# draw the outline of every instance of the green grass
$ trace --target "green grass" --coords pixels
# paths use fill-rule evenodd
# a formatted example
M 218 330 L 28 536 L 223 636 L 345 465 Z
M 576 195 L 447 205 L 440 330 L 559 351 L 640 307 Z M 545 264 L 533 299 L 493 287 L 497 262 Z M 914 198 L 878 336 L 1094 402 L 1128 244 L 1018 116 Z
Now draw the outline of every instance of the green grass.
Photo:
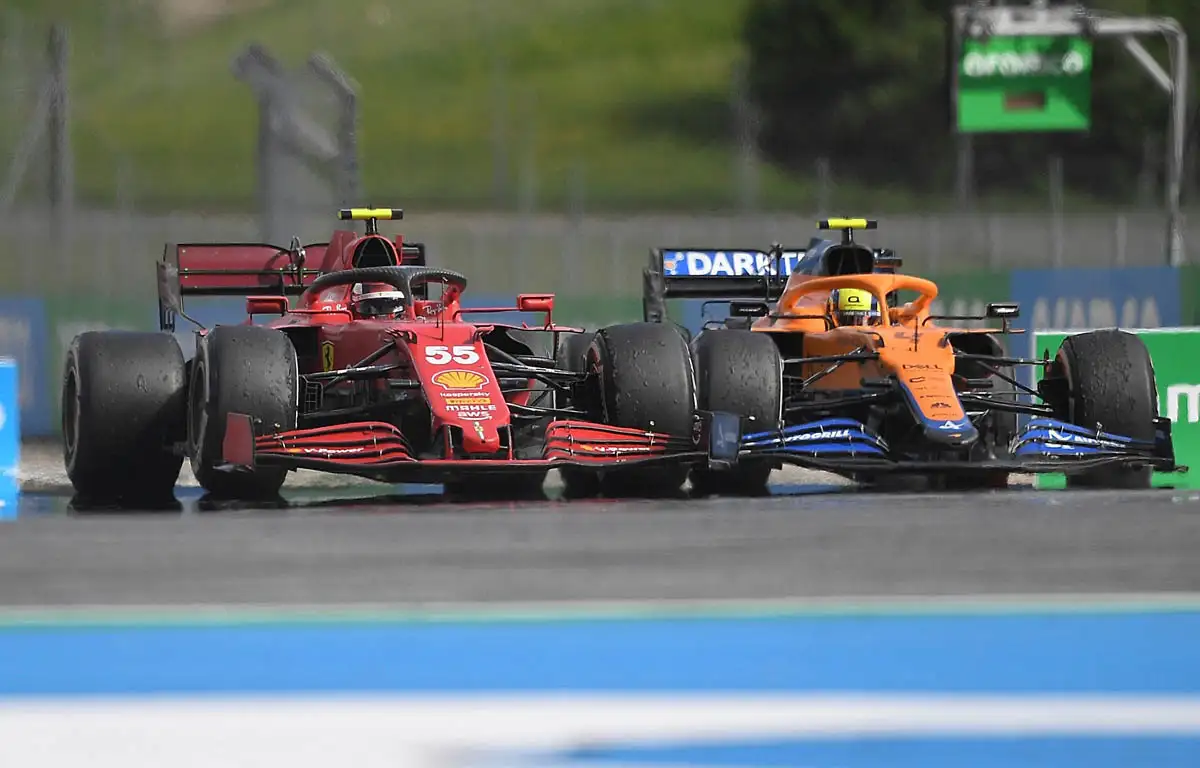
M 360 153 L 366 195 L 372 203 L 432 207 L 515 207 L 524 199 L 540 210 L 563 210 L 574 199 L 586 209 L 731 208 L 736 202 L 734 134 L 729 101 L 734 63 L 743 53 L 740 41 L 743 0 L 231 0 L 240 10 L 206 25 L 180 31 L 165 29 L 154 12 L 164 0 L 9 0 L 25 20 L 27 49 L 40 52 L 44 43 L 29 23 L 63 19 L 71 26 L 73 134 L 79 197 L 89 203 L 113 203 L 122 167 L 125 193 L 140 209 L 243 209 L 254 204 L 255 103 L 248 89 L 230 75 L 231 59 L 254 40 L 295 66 L 316 49 L 328 52 L 361 86 Z M 812 182 L 764 165 L 760 171 L 760 204 L 775 209 L 812 210 L 818 203 Z M 840 184 L 833 204 L 877 211 L 928 207 L 937 201 L 916 201 L 903 189 L 863 189 Z M 497 147 L 507 160 L 496 174 Z
M 451 206 L 487 206 L 497 199 L 495 156 L 500 145 L 507 160 L 500 197 L 511 207 L 530 189 L 521 167 L 534 169 L 533 199 L 540 208 L 563 208 L 574 184 L 584 191 L 583 206 L 732 205 L 734 161 L 727 98 L 733 64 L 739 53 L 741 0 L 561 0 L 397 2 L 293 0 L 263 4 L 188 33 L 167 34 L 145 12 L 117 11 L 107 17 L 100 2 L 25 2 L 27 17 L 67 18 L 72 28 L 72 104 L 79 190 L 84 200 L 111 201 L 119 164 L 127 162 L 136 200 L 140 205 L 233 208 L 252 203 L 256 108 L 248 89 L 230 76 L 230 60 L 251 41 L 259 41 L 290 64 L 299 64 L 313 50 L 325 50 L 360 84 L 360 145 L 364 185 L 372 201 Z M 766 168 L 762 187 L 771 199 L 807 202 L 808 186 Z

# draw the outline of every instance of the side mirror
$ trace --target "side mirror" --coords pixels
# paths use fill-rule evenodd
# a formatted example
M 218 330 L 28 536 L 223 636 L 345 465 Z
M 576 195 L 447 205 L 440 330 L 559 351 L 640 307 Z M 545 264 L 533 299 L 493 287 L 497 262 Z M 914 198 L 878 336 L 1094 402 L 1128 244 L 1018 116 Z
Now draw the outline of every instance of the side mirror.
M 289 309 L 288 299 L 284 296 L 251 296 L 246 298 L 246 311 L 249 316 L 270 314 L 285 315 Z
M 730 316 L 743 318 L 762 317 L 766 316 L 769 312 L 769 308 L 767 304 L 763 302 L 730 302 L 729 307 Z
M 986 309 L 986 317 L 990 319 L 1013 319 L 1019 317 L 1019 303 L 989 303 Z
M 517 296 L 517 307 L 520 312 L 537 312 L 552 313 L 554 308 L 554 294 L 521 294 Z

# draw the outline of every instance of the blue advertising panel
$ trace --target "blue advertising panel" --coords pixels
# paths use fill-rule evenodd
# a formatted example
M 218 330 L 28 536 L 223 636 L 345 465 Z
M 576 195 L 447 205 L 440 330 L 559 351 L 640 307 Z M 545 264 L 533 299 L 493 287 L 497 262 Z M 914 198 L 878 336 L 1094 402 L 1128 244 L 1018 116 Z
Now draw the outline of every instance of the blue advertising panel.
M 15 359 L 9 358 L 0 358 L 0 520 L 16 516 L 20 485 L 19 473 L 21 444 L 19 396 L 20 384 L 19 367 Z
M 1077 269 L 1015 270 L 1011 273 L 1011 299 L 1020 303 L 1023 326 L 1031 330 L 1060 329 L 1082 330 L 1111 327 L 1134 328 L 1174 327 L 1180 324 L 1179 270 L 1171 267 L 1139 267 L 1116 269 Z
M 1011 298 L 1021 306 L 1020 326 L 1028 330 L 1026 342 L 1029 355 L 1034 356 L 1034 330 L 1086 330 L 1117 327 L 1128 329 L 1174 327 L 1180 324 L 1181 308 L 1179 289 L 1180 270 L 1169 267 L 1133 267 L 1122 268 L 1015 270 L 1011 273 Z M 1026 386 L 1034 385 L 1032 368 L 1025 367 L 1019 370 L 1018 378 Z
M 26 435 L 48 435 L 53 429 L 51 404 L 48 399 L 50 390 L 48 377 L 60 375 L 57 367 L 51 367 L 47 358 L 50 350 L 44 302 L 39 299 L 21 298 L 2 298 L 0 302 L 0 357 L 13 358 L 17 363 L 20 383 L 18 400 L 22 432 Z

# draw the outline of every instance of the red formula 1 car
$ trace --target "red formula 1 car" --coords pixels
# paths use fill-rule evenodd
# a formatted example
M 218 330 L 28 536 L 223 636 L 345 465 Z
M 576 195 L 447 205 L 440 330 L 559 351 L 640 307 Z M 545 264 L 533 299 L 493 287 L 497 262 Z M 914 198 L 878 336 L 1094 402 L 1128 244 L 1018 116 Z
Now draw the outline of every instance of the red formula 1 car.
M 653 322 L 616 325 L 588 334 L 553 324 L 553 294 L 520 294 L 514 307 L 464 308 L 461 303 L 468 279 L 454 271 L 426 266 L 424 247 L 379 235 L 376 221 L 402 215 L 390 209 L 347 209 L 341 220 L 366 220 L 366 235 L 337 230 L 328 244 L 168 244 L 158 271 L 161 333 L 89 332 L 75 338 L 66 360 L 62 393 L 65 465 L 79 497 L 99 503 L 124 503 L 171 495 L 186 456 L 200 484 L 215 498 L 256 499 L 276 497 L 289 470 L 301 468 L 351 474 L 387 482 L 444 483 L 453 494 L 513 496 L 539 491 L 548 469 L 561 467 L 569 493 L 639 495 L 678 491 L 692 466 L 707 459 L 711 419 L 697 412 L 688 346 L 675 328 Z M 173 333 L 177 317 L 187 318 L 183 295 L 247 295 L 246 323 L 198 329 L 195 357 L 186 362 Z M 544 325 L 473 324 L 466 317 L 479 312 L 531 312 L 545 315 Z M 277 315 L 267 324 L 252 324 L 254 316 Z

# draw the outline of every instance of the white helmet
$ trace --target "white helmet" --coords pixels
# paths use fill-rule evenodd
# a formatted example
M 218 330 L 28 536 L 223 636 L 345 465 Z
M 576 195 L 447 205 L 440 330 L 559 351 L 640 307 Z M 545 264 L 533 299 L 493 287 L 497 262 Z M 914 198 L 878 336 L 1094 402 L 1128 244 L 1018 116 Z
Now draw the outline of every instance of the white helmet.
M 363 317 L 390 317 L 401 313 L 405 305 L 405 294 L 386 284 L 369 284 L 365 285 L 360 283 L 353 286 L 351 294 L 351 304 L 356 314 Z

